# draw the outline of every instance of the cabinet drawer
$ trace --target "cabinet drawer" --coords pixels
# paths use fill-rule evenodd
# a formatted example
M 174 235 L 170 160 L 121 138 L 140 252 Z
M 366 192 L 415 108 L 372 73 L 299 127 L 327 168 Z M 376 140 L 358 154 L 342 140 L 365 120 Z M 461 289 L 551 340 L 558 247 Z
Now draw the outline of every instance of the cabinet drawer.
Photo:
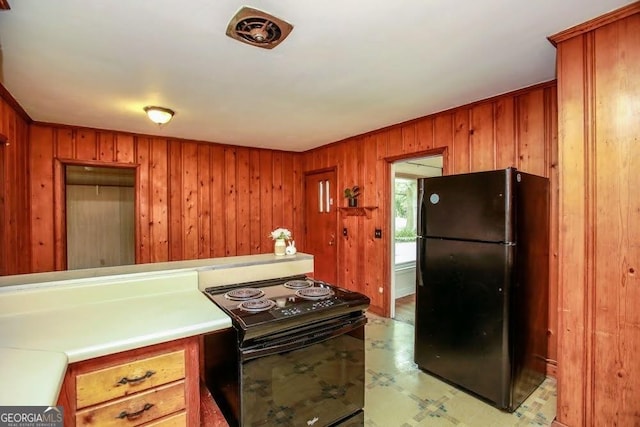
M 187 427 L 187 421 L 186 410 L 178 413 L 167 416 L 157 420 L 152 421 L 140 427 Z
M 173 352 L 159 355 L 82 374 L 78 374 L 76 378 L 76 404 L 78 409 L 135 393 L 154 387 L 181 379 L 185 377 L 185 353 L 183 349 Z
M 140 425 L 173 413 L 185 408 L 184 379 L 174 383 L 162 386 L 127 397 L 78 411 L 76 415 L 76 426 L 98 426 L 102 427 L 119 426 L 133 426 Z

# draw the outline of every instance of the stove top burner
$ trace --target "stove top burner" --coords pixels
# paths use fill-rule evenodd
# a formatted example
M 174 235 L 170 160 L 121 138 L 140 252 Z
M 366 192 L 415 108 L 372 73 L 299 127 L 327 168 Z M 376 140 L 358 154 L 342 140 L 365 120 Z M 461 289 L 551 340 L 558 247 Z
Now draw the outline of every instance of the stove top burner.
M 270 310 L 272 308 L 277 304 L 273 301 L 265 298 L 261 298 L 257 299 L 253 299 L 244 301 L 239 304 L 238 308 L 242 310 L 254 313 Z
M 363 311 L 369 306 L 369 299 L 363 294 L 351 291 L 301 275 L 292 276 L 220 286 L 213 286 L 205 289 L 205 294 L 232 319 L 234 327 L 240 332 L 238 339 L 242 342 L 303 325 L 322 321 L 326 319 Z
M 327 298 L 335 294 L 330 288 L 320 287 L 310 287 L 308 288 L 300 289 L 296 290 L 295 294 L 299 297 L 304 299 L 313 300 L 318 300 Z
M 313 282 L 309 280 L 291 280 L 284 283 L 283 286 L 290 289 L 299 289 L 308 288 L 313 286 Z
M 238 288 L 240 289 L 235 289 L 228 292 L 224 294 L 225 298 L 236 301 L 245 301 L 260 298 L 265 295 L 262 290 L 255 288 Z

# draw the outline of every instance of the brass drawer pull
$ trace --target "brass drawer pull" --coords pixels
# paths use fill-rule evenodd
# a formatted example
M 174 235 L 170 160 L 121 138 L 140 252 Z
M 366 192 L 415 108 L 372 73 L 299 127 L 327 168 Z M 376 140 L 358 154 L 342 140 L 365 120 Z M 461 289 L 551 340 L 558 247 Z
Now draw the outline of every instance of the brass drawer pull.
M 155 374 L 155 371 L 148 370 L 143 376 L 142 376 L 135 378 L 130 378 L 124 377 L 117 382 L 118 384 L 125 385 L 131 383 L 136 384 L 141 382 L 151 377 L 151 376 Z
M 130 421 L 138 418 L 146 411 L 150 410 L 154 405 L 146 402 L 142 409 L 136 412 L 130 413 L 126 411 L 121 412 L 116 418 L 120 419 L 124 419 L 125 418 Z

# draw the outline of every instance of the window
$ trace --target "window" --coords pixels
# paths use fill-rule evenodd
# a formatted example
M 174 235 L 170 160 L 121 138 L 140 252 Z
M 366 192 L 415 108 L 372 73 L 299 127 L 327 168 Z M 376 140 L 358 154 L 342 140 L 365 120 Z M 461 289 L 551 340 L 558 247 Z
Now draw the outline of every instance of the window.
M 395 264 L 399 264 L 407 262 L 414 262 L 416 258 L 416 241 L 417 199 L 417 180 L 414 178 L 397 177 L 394 179 L 395 193 L 394 202 L 395 226 Z

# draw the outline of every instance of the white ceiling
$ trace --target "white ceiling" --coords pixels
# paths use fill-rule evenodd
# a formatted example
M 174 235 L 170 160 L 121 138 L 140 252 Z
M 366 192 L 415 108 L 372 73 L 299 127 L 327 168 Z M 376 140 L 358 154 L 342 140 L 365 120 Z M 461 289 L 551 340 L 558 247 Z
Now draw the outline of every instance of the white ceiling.
M 628 0 L 326 0 L 257 0 L 247 3 L 231 0 L 118 0 L 8 0 L 12 9 L 0 12 L 0 81 L 34 120 L 257 147 L 301 151 L 355 135 L 555 78 L 555 50 L 546 37 L 632 2 Z M 289 37 L 272 51 L 253 47 L 224 36 L 228 22 L 243 4 L 262 10 L 295 25 Z M 142 109 L 146 105 L 161 105 L 177 111 L 173 121 L 161 128 L 147 120 Z

